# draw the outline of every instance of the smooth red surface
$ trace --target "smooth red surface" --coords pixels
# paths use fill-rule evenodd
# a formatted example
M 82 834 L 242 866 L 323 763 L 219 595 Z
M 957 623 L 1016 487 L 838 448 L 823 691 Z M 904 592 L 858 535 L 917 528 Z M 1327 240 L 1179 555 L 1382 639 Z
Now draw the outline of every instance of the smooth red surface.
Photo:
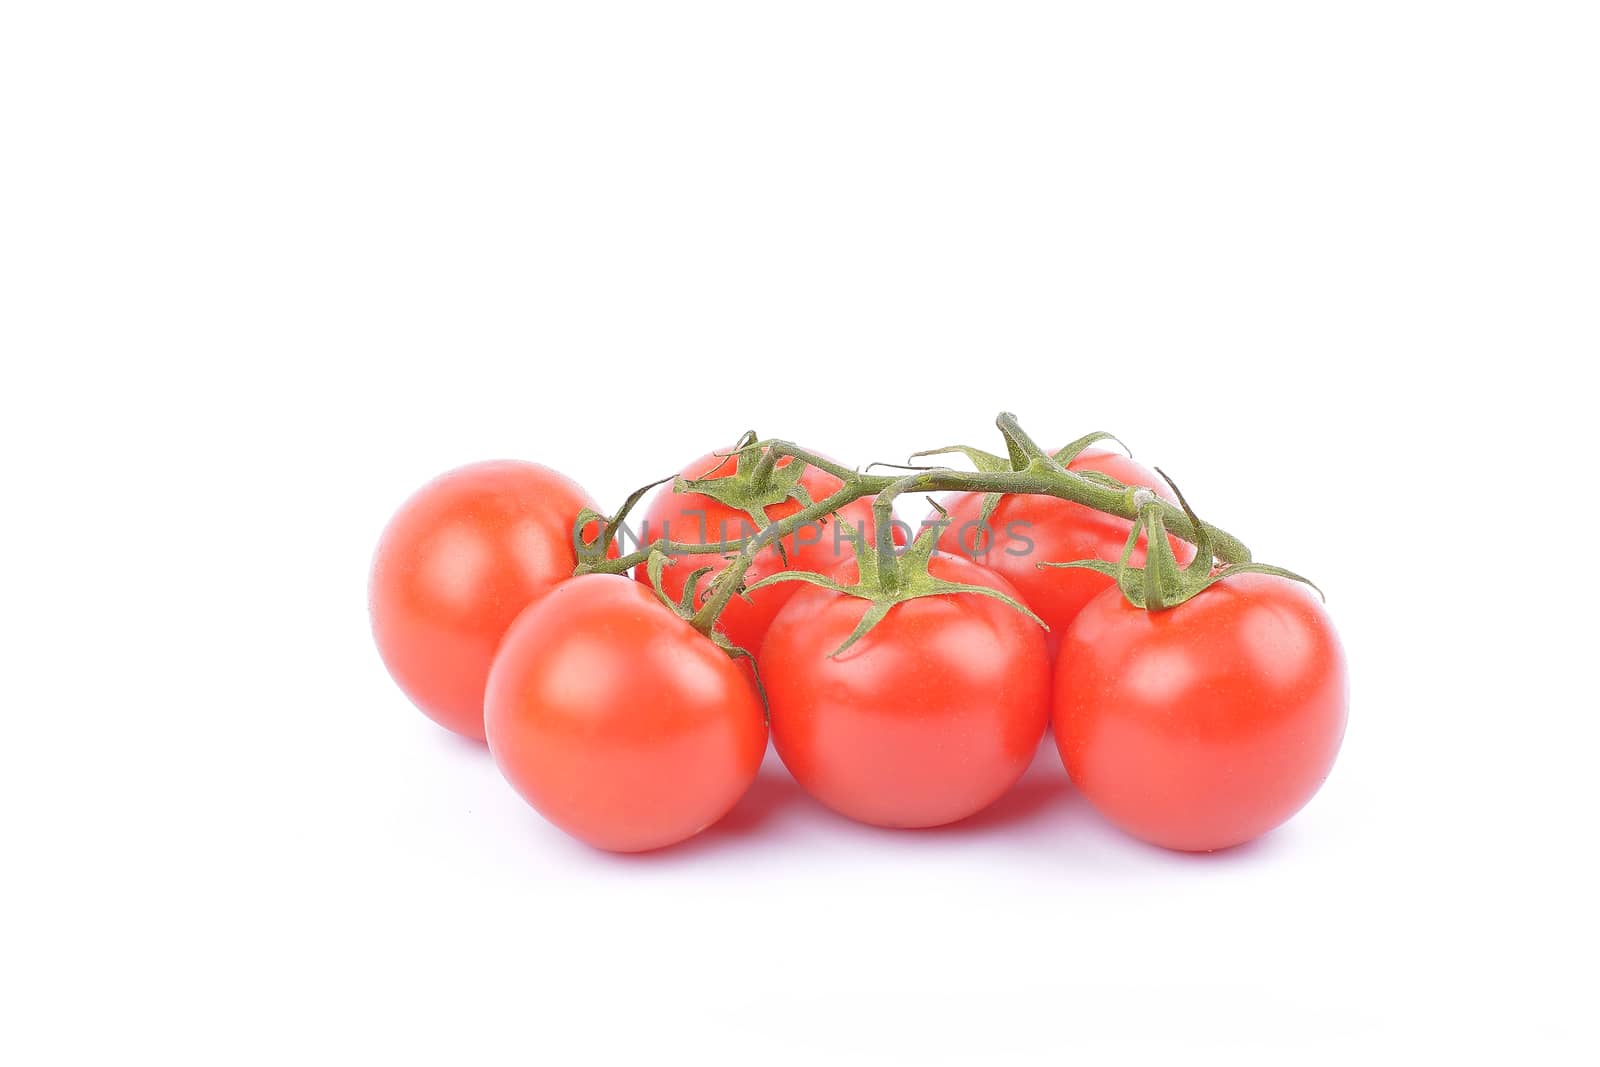
M 1115 584 L 1111 578 L 1082 568 L 1040 568 L 1037 563 L 1096 558 L 1114 562 L 1121 556 L 1133 523 L 1069 501 L 1044 496 L 1010 495 L 1002 497 L 988 523 L 994 536 L 987 536 L 977 524 L 984 494 L 954 494 L 943 501 L 952 522 L 941 534 L 939 550 L 971 558 L 999 574 L 1019 590 L 1025 602 L 1050 626 L 1049 645 L 1053 656 L 1063 633 L 1087 602 Z M 1145 486 L 1175 504 L 1176 499 L 1159 475 L 1119 453 L 1089 448 L 1068 464 L 1069 469 L 1099 471 L 1130 485 Z M 1194 547 L 1169 534 L 1169 540 L 1180 563 L 1193 559 Z M 1147 536 L 1142 533 L 1130 562 L 1143 566 Z
M 693 836 L 730 810 L 754 780 L 766 749 L 767 731 L 761 702 L 746 673 L 719 648 L 662 605 L 651 590 L 621 575 L 589 575 L 566 581 L 520 616 L 508 632 L 489 679 L 485 716 L 490 749 L 501 772 L 528 802 L 560 829 L 598 848 L 631 853 L 666 846 Z
M 427 484 L 404 503 L 381 535 L 369 579 L 369 609 L 374 638 L 387 669 L 409 698 L 438 724 L 467 737 L 483 740 L 483 695 L 491 661 L 503 635 L 521 610 L 571 574 L 577 563 L 572 528 L 580 509 L 595 504 L 580 487 L 554 470 L 535 464 L 510 460 L 481 462 L 452 470 Z
M 1335 629 L 1315 594 L 1298 583 L 1272 576 L 1243 575 L 1226 580 L 1171 610 L 1151 613 L 1132 606 L 1115 588 L 1093 599 L 1063 637 L 1056 665 L 1053 732 L 1068 773 L 1082 794 L 1114 824 L 1145 841 L 1177 850 L 1210 851 L 1246 842 L 1280 825 L 1302 807 L 1320 787 L 1332 767 L 1344 733 L 1347 710 L 1346 664 Z
M 789 771 L 810 794 L 834 810 L 859 821 L 889 827 L 927 827 L 953 822 L 985 808 L 1014 784 L 1034 757 L 1049 717 L 1049 667 L 1042 628 L 1015 609 L 985 596 L 957 593 L 898 603 L 876 627 L 836 660 L 828 655 L 848 637 L 868 608 L 868 601 L 797 583 L 797 591 L 772 624 L 759 661 L 768 696 L 775 747 Z M 937 577 L 1016 593 L 1002 578 L 964 559 L 935 555 L 931 569 Z M 854 562 L 838 569 L 841 581 L 854 580 Z
M 802 527 L 782 542 L 788 568 L 775 546 L 761 551 L 745 574 L 748 585 L 785 569 L 825 571 L 854 555 L 849 530 L 863 531 L 869 543 L 876 543 L 870 497 L 847 504 L 835 518 Z M 682 543 L 702 544 L 738 541 L 757 532 L 749 515 L 701 494 L 672 492 L 669 484 L 656 494 L 644 516 L 640 539 L 663 537 Z M 718 619 L 718 628 L 736 645 L 757 656 L 773 617 L 795 592 L 798 583 L 781 583 L 755 592 L 747 599 L 736 595 Z M 663 570 L 662 587 L 673 600 L 680 598 L 690 574 L 702 567 L 714 568 L 700 580 L 696 606 L 703 602 L 703 593 L 713 577 L 727 567 L 731 557 L 707 554 L 680 557 L 675 565 Z M 736 472 L 735 460 L 713 453 L 687 464 L 680 473 L 685 479 L 724 478 Z M 814 503 L 825 498 L 843 486 L 839 478 L 810 466 L 799 478 Z M 769 520 L 779 521 L 802 509 L 800 502 L 791 499 L 764 509 Z M 635 568 L 635 579 L 650 584 L 645 566 Z M 792 461 L 786 456 L 776 466 L 785 467 Z M 840 519 L 848 524 L 848 531 L 837 526 Z

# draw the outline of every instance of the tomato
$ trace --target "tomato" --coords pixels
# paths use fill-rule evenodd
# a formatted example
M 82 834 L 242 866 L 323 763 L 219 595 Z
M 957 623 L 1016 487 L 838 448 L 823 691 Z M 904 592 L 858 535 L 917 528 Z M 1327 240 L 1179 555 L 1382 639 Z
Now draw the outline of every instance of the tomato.
M 1347 705 L 1346 665 L 1333 625 L 1317 598 L 1298 583 L 1269 575 L 1245 574 L 1224 580 L 1171 609 L 1151 613 L 1129 604 L 1116 588 L 1094 598 L 1063 636 L 1056 665 L 1053 732 L 1068 773 L 1085 797 L 1112 822 L 1133 836 L 1171 849 L 1208 852 L 1248 841 L 1283 823 L 1309 800 L 1328 775 L 1344 734 Z
M 369 581 L 370 620 L 377 647 L 390 674 L 416 706 L 441 725 L 465 736 L 483 740 L 483 692 L 494 653 L 508 627 L 522 609 L 571 574 L 577 563 L 572 527 L 580 510 L 595 505 L 580 487 L 555 471 L 536 464 L 510 460 L 482 462 L 452 470 L 427 484 L 404 503 L 380 536 Z
M 824 522 L 806 524 L 782 542 L 784 553 L 781 557 L 776 545 L 760 551 L 744 575 L 747 586 L 784 569 L 825 571 L 853 555 L 851 531 L 863 532 L 870 544 L 876 540 L 871 498 L 851 502 Z M 701 544 L 735 542 L 757 533 L 750 515 L 700 493 L 674 493 L 669 485 L 653 498 L 641 528 L 641 539 L 662 537 L 682 543 Z M 772 618 L 795 592 L 796 583 L 780 583 L 754 592 L 749 599 L 735 595 L 718 619 L 718 627 L 733 644 L 757 656 Z M 734 558 L 730 555 L 684 555 L 662 573 L 662 587 L 673 600 L 680 598 L 689 575 L 701 567 L 712 567 L 712 572 L 700 579 L 695 606 L 699 606 L 712 579 Z M 685 466 L 680 476 L 688 480 L 725 478 L 736 474 L 735 460 L 713 452 Z M 799 480 L 814 504 L 837 491 L 844 483 L 827 472 L 808 465 Z M 791 498 L 763 509 L 770 520 L 778 522 L 802 509 L 801 503 Z M 649 584 L 646 568 L 642 564 L 634 570 L 638 581 Z M 776 467 L 788 467 L 790 457 L 779 458 Z
M 595 847 L 624 853 L 663 847 L 691 837 L 727 813 L 754 780 L 766 748 L 767 728 L 759 695 L 736 661 L 662 604 L 653 591 L 623 576 L 592 574 L 567 580 L 520 615 L 506 636 L 490 675 L 484 710 L 489 746 L 498 768 L 523 797 L 556 826 Z
M 832 657 L 872 605 L 866 600 L 797 581 L 795 593 L 771 624 L 758 664 L 767 691 L 775 748 L 795 779 L 817 800 L 852 819 L 887 827 L 930 827 L 958 820 L 985 808 L 1014 784 L 1034 756 L 1048 721 L 1050 671 L 1043 632 L 1038 624 L 1007 604 L 976 594 L 943 594 L 901 601 L 872 629 L 836 658 Z M 997 589 L 1015 598 L 1016 593 L 1003 578 L 962 558 L 934 555 L 929 570 L 936 578 Z M 852 561 L 835 570 L 838 581 L 851 582 L 857 569 Z
M 1134 523 L 1073 502 L 1047 496 L 1003 495 L 988 522 L 991 537 L 978 524 L 985 493 L 960 493 L 943 500 L 951 523 L 941 534 L 939 550 L 969 557 L 1000 574 L 1019 590 L 1025 603 L 1049 625 L 1048 643 L 1053 655 L 1062 634 L 1089 600 L 1115 584 L 1111 578 L 1086 569 L 1037 567 L 1039 562 L 1060 562 L 1096 558 L 1114 562 L 1119 559 Z M 1148 487 L 1174 504 L 1176 500 L 1160 476 L 1119 453 L 1088 448 L 1067 464 L 1070 470 L 1096 470 L 1128 484 Z M 1169 540 L 1180 563 L 1193 559 L 1193 546 L 1169 534 Z M 1146 537 L 1142 533 L 1130 563 L 1141 567 L 1145 560 Z

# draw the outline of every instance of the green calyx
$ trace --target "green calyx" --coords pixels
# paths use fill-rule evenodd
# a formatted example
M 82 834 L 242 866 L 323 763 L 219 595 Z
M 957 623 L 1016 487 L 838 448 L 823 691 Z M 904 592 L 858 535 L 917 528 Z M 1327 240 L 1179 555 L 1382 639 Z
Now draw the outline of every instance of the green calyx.
M 677 559 L 654 547 L 650 550 L 645 563 L 649 582 L 658 599 L 673 613 L 693 626 L 732 659 L 745 658 L 754 662 L 755 658 L 748 650 L 734 644 L 722 631 L 715 628 L 715 616 L 705 619 L 694 605 L 700 581 L 715 568 L 711 566 L 698 567 L 689 574 L 680 596 L 676 600 L 665 591 L 662 578 L 665 567 L 679 565 Z M 764 709 L 766 706 L 766 695 L 757 672 L 753 672 Z M 725 570 L 713 580 L 713 589 L 717 581 L 729 580 L 730 571 Z
M 1006 442 L 1005 456 L 959 445 L 914 454 L 918 457 L 960 451 L 979 469 L 970 472 L 939 465 L 911 465 L 907 474 L 877 475 L 844 465 L 780 439 L 760 440 L 748 433 L 721 460 L 734 466 L 725 478 L 665 479 L 637 489 L 613 517 L 587 508 L 575 518 L 574 539 L 578 562 L 574 572 L 622 574 L 637 566 L 647 566 L 653 554 L 689 561 L 698 556 L 721 556 L 727 563 L 706 587 L 699 608 L 686 617 L 697 630 L 712 635 L 718 617 L 735 596 L 749 598 L 744 576 L 763 551 L 774 547 L 788 566 L 782 543 L 807 524 L 832 522 L 844 506 L 870 497 L 878 543 L 870 552 L 857 542 L 862 580 L 845 591 L 885 605 L 922 595 L 964 591 L 994 596 L 993 590 L 939 585 L 927 572 L 927 562 L 949 517 L 929 528 L 902 561 L 893 540 L 895 502 L 902 493 L 975 493 L 984 496 L 983 523 L 992 524 L 993 509 L 1003 495 L 1041 495 L 1074 503 L 1136 524 L 1126 553 L 1116 565 L 1098 559 L 1051 565 L 1084 566 L 1112 576 L 1135 603 L 1155 609 L 1179 603 L 1223 577 L 1252 570 L 1298 579 L 1292 572 L 1253 563 L 1249 548 L 1228 532 L 1201 523 L 1187 505 L 1169 504 L 1145 490 L 1096 472 L 1070 470 L 1067 465 L 1091 442 L 1115 438 L 1103 432 L 1089 434 L 1052 453 L 1040 448 L 1007 412 L 995 420 Z M 649 489 L 671 480 L 677 492 L 700 492 L 750 516 L 758 530 L 733 542 L 674 541 L 662 536 L 627 552 L 617 543 L 625 517 Z M 814 503 L 799 480 L 808 467 L 838 479 L 838 487 Z M 1179 569 L 1166 540 L 1167 532 L 1199 545 L 1198 563 Z M 1145 569 L 1128 565 L 1136 537 L 1155 529 L 1154 550 Z M 770 519 L 764 509 L 792 499 L 801 503 L 781 519 Z M 881 620 L 887 608 L 863 620 L 863 628 L 840 651 Z M 810 576 L 788 571 L 772 580 L 814 580 Z M 687 601 L 662 601 L 684 616 Z
M 765 510 L 769 507 L 795 499 L 803 509 L 813 503 L 807 490 L 800 480 L 808 465 L 801 459 L 791 457 L 789 463 L 778 465 L 782 455 L 759 440 L 753 430 L 741 437 L 734 449 L 723 458 L 723 463 L 699 478 L 674 480 L 674 493 L 699 493 L 749 517 L 757 534 L 765 531 L 772 521 Z M 715 477 L 708 476 L 721 471 L 728 462 L 735 464 L 732 472 Z M 783 548 L 780 542 L 777 550 L 783 556 Z
M 595 573 L 625 573 L 612 566 L 627 560 L 610 560 L 608 553 L 629 512 L 652 489 L 674 479 L 670 476 L 634 490 L 614 515 L 607 517 L 590 508 L 581 509 L 575 520 L 573 538 L 579 561 L 573 576 Z M 694 602 L 700 581 L 716 567 L 709 565 L 701 566 L 690 573 L 680 597 L 674 598 L 664 590 L 662 579 L 664 567 L 678 564 L 677 558 L 667 554 L 658 542 L 641 553 L 650 585 L 660 602 L 675 614 L 693 624 L 732 655 L 750 656 L 748 652 L 732 645 L 723 634 L 697 623 Z M 598 532 L 586 537 L 585 530 L 597 525 Z
M 1253 562 L 1218 563 L 1208 526 L 1201 522 L 1176 485 L 1157 467 L 1157 471 L 1172 489 L 1197 534 L 1195 558 L 1186 566 L 1179 565 L 1167 535 L 1164 502 L 1152 491 L 1140 488 L 1133 493 L 1139 512 L 1117 563 L 1097 559 L 1039 563 L 1038 567 L 1072 567 L 1092 570 L 1112 577 L 1127 600 L 1136 607 L 1151 611 L 1167 610 L 1185 602 L 1218 583 L 1241 573 L 1264 573 L 1304 583 L 1322 595 L 1322 591 L 1307 578 L 1277 566 Z M 1142 533 L 1147 536 L 1146 565 L 1138 568 L 1129 563 Z
M 1111 440 L 1122 446 L 1121 441 L 1108 432 L 1099 431 L 1086 434 L 1053 453 L 1044 453 L 1018 425 L 1014 416 L 1004 414 L 996 421 L 1007 444 L 1008 456 L 1002 456 L 969 446 L 953 445 L 914 453 L 908 458 L 915 459 L 955 453 L 963 454 L 978 472 L 986 474 L 1028 471 L 1032 466 L 1063 473 L 1068 464 L 1092 444 L 1104 440 Z M 975 549 L 980 553 L 986 549 L 990 521 L 1004 493 L 992 492 L 984 495 L 977 521 L 978 531 Z M 1086 479 L 1117 489 L 1126 488 L 1118 480 L 1097 472 L 1074 472 Z
M 632 492 L 614 515 L 608 517 L 587 506 L 580 510 L 574 521 L 573 542 L 578 561 L 574 576 L 605 570 L 609 553 L 629 513 L 649 491 L 674 479 L 670 476 L 644 485 Z M 592 525 L 597 527 L 593 536 L 586 536 L 585 531 Z
M 881 622 L 897 604 L 923 597 L 959 594 L 974 594 L 1001 601 L 1047 629 L 1046 624 L 1022 603 L 992 587 L 947 581 L 930 574 L 929 565 L 940 533 L 949 521 L 946 517 L 924 529 L 901 556 L 891 557 L 894 574 L 884 574 L 878 553 L 867 546 L 864 538 L 851 534 L 859 578 L 853 585 L 845 585 L 827 576 L 807 571 L 785 571 L 774 574 L 748 587 L 747 593 L 784 581 L 801 581 L 869 601 L 870 607 L 852 632 L 829 657 L 839 657 Z M 945 510 L 935 502 L 934 506 L 943 515 Z

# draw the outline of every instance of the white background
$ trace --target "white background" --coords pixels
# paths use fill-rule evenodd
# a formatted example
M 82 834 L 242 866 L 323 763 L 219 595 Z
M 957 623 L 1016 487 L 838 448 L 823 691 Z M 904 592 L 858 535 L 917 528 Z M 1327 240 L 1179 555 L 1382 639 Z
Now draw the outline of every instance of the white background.
M 0 437 L 4 457 L 1 1060 L 113 1062 L 147 1049 L 172 1062 L 701 1062 L 855 1064 L 1037 1061 L 1299 1063 L 1473 1051 L 1571 1063 L 1594 1053 L 1594 389 L 1600 266 L 1597 37 L 1592 4 L 1395 2 L 1306 5 L 69 3 L 6 4 L 0 25 Z M 1050 443 L 1108 428 L 1178 479 L 1202 512 L 1325 587 L 1352 661 L 1353 707 L 1345 751 L 1324 792 L 1290 825 L 1253 845 L 1209 858 L 1166 854 L 1121 837 L 1086 810 L 1048 750 L 1015 794 L 969 824 L 920 834 L 868 830 L 824 813 L 770 764 L 741 808 L 690 846 L 633 859 L 596 854 L 544 825 L 497 777 L 484 752 L 433 727 L 388 682 L 365 629 L 365 567 L 381 524 L 410 489 L 450 465 L 498 455 L 539 459 L 574 476 L 606 503 L 751 427 L 863 463 L 957 440 L 991 446 L 1002 408 Z

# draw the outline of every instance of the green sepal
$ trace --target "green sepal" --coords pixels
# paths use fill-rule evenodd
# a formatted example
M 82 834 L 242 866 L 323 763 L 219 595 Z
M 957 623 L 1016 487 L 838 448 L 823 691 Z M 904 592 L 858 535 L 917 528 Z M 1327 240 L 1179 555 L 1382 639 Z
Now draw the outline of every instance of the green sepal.
M 697 478 L 677 478 L 674 483 L 674 493 L 693 493 L 707 497 L 747 516 L 758 534 L 773 523 L 766 511 L 767 507 L 795 500 L 803 508 L 813 504 L 809 493 L 799 481 L 809 465 L 802 460 L 794 459 L 782 467 L 767 461 L 766 448 L 751 431 L 741 437 L 734 451 L 724 456 L 721 464 Z M 735 462 L 734 473 L 721 477 L 708 477 L 723 467 L 730 458 Z M 776 544 L 779 554 L 786 558 L 783 545 Z
M 1001 601 L 1048 630 L 1045 622 L 1019 601 L 991 587 L 947 581 L 933 576 L 928 570 L 939 533 L 948 523 L 947 518 L 926 527 L 895 562 L 896 574 L 892 588 L 882 582 L 876 551 L 867 545 L 865 539 L 851 534 L 858 571 L 857 582 L 847 586 L 825 575 L 807 571 L 785 571 L 774 574 L 750 586 L 750 592 L 785 581 L 799 581 L 819 586 L 841 594 L 867 600 L 871 605 L 846 640 L 830 654 L 830 659 L 842 655 L 883 620 L 894 606 L 909 600 L 938 595 L 975 594 Z M 935 508 L 943 514 L 943 508 L 933 501 Z
M 681 615 L 681 606 L 665 591 L 662 580 L 663 571 L 666 566 L 676 565 L 676 560 L 652 545 L 646 560 L 646 574 L 650 584 L 660 601 L 675 613 Z M 693 583 L 689 583 L 688 587 L 692 593 Z
M 614 544 L 628 514 L 650 490 L 673 480 L 675 476 L 669 476 L 640 487 L 632 492 L 614 515 L 608 517 L 589 507 L 582 508 L 575 519 L 573 529 L 573 541 L 578 560 L 574 575 L 590 573 L 594 566 L 605 561 L 610 548 Z M 582 532 L 589 524 L 598 522 L 601 526 L 595 538 L 585 539 Z
M 1104 440 L 1113 441 L 1122 448 L 1124 452 L 1131 455 L 1131 450 L 1118 438 L 1109 432 L 1097 431 L 1085 435 L 1053 453 L 1053 458 L 1063 466 L 1067 465 L 1091 445 Z M 1087 476 L 1090 472 L 1074 472 Z
M 1166 610 L 1184 603 L 1227 578 L 1246 573 L 1269 574 L 1306 584 L 1326 600 L 1322 590 L 1307 578 L 1278 566 L 1252 562 L 1217 565 L 1209 529 L 1198 517 L 1178 487 L 1160 468 L 1155 468 L 1177 497 L 1179 504 L 1196 532 L 1196 554 L 1187 566 L 1180 567 L 1166 533 L 1163 501 L 1149 490 L 1135 490 L 1138 513 L 1117 563 L 1097 559 L 1035 564 L 1040 567 L 1068 567 L 1086 569 L 1112 577 L 1125 598 L 1136 607 L 1152 611 Z M 1131 558 L 1141 534 L 1146 534 L 1146 566 L 1132 567 Z
M 699 583 L 704 576 L 716 569 L 713 565 L 702 566 L 691 571 L 686 580 L 682 591 L 676 599 L 665 590 L 663 580 L 665 567 L 678 565 L 681 561 L 652 546 L 646 560 L 646 573 L 650 584 L 660 601 L 681 618 L 691 620 L 697 608 L 696 603 Z
M 912 453 L 910 459 L 954 453 L 963 454 L 979 473 L 995 473 L 1026 470 L 1033 461 L 1026 452 L 1026 442 L 1014 440 L 1011 434 L 1005 433 L 1009 456 L 1002 456 L 969 446 L 953 445 Z M 972 553 L 977 555 L 987 551 L 991 534 L 990 522 L 1004 494 L 993 492 L 984 494 L 976 522 L 977 534 Z M 1089 446 L 1101 440 L 1113 440 L 1127 452 L 1126 446 L 1110 432 L 1096 431 L 1084 435 L 1055 452 L 1051 458 L 1063 468 Z M 1098 471 L 1072 472 L 1091 481 L 1113 488 L 1126 488 L 1120 481 Z
M 701 578 L 715 568 L 711 566 L 702 566 L 691 572 L 688 577 L 678 603 L 680 615 L 687 618 L 692 615 L 697 606 L 695 603 L 698 584 Z
M 998 473 L 1016 469 L 1009 459 L 970 446 L 960 445 L 952 445 L 911 453 L 909 458 L 914 459 L 959 452 L 969 460 L 977 471 L 985 473 Z
M 587 573 L 586 566 L 596 561 L 605 559 L 609 540 L 615 537 L 608 528 L 608 518 L 591 507 L 585 506 L 578 513 L 574 521 L 572 538 L 578 561 L 578 566 L 575 574 Z M 584 530 L 593 523 L 599 523 L 600 529 L 593 539 L 585 539 Z
M 702 578 L 715 568 L 711 566 L 698 567 L 688 575 L 682 595 L 675 601 L 665 590 L 662 582 L 665 567 L 678 565 L 678 560 L 653 547 L 646 560 L 646 571 L 652 588 L 659 601 L 676 616 L 693 624 L 698 587 Z M 748 650 L 734 644 L 722 631 L 714 628 L 704 635 L 731 658 L 747 658 L 755 665 L 755 658 Z M 765 690 L 758 670 L 753 671 L 765 718 L 770 719 L 770 711 Z

